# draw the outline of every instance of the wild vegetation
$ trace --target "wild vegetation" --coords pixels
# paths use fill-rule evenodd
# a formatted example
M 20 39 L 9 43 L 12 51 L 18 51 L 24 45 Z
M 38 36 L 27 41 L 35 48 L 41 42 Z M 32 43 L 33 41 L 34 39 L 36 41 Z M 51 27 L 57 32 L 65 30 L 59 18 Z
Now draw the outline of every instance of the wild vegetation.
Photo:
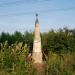
M 42 47 L 43 58 L 45 65 L 45 74 L 43 75 L 75 75 L 75 29 L 71 29 L 65 28 L 64 29 L 60 29 L 57 31 L 52 30 L 48 32 L 41 33 Z M 32 61 L 31 61 L 28 59 L 27 58 L 28 54 L 32 52 L 33 46 L 33 37 L 34 37 L 32 32 L 25 32 L 25 34 L 23 34 L 17 31 L 13 34 L 6 33 L 2 32 L 0 36 L 0 75 L 37 75 L 36 72 L 32 66 Z

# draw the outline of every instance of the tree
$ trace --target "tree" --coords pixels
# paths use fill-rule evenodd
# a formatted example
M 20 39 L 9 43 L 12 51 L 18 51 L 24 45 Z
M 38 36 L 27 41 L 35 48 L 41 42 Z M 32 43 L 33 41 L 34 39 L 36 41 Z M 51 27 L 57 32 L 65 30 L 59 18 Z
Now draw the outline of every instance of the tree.
M 28 32 L 26 31 L 24 35 L 24 39 L 25 43 L 29 46 L 29 52 L 32 52 L 33 48 L 33 33 L 32 32 Z

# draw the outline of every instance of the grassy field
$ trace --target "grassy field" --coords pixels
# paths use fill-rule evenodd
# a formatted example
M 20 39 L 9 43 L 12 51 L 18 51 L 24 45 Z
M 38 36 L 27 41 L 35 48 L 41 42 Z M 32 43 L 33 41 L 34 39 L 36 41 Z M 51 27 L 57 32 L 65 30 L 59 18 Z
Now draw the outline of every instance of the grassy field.
M 25 45 L 24 43 L 24 46 L 22 42 L 13 44 L 12 44 L 10 47 L 6 41 L 4 44 L 0 44 L 0 75 L 38 75 L 35 73 L 37 73 L 33 67 L 32 65 L 32 61 L 28 60 L 27 57 L 29 53 L 28 52 L 29 48 L 26 43 Z M 55 52 L 50 51 L 47 56 L 45 60 L 43 61 L 45 65 L 45 68 L 44 75 L 75 75 L 75 53 L 73 52 L 61 53 L 59 54 Z

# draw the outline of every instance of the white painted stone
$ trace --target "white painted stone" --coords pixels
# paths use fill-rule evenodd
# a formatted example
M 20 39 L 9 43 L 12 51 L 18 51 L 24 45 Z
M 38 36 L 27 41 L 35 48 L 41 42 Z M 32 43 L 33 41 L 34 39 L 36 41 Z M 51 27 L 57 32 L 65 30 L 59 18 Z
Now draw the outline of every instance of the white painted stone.
M 36 63 L 42 63 L 42 56 L 41 43 L 40 30 L 40 26 L 37 18 L 36 17 L 35 25 L 34 38 L 33 47 L 33 51 L 32 58 L 35 64 Z

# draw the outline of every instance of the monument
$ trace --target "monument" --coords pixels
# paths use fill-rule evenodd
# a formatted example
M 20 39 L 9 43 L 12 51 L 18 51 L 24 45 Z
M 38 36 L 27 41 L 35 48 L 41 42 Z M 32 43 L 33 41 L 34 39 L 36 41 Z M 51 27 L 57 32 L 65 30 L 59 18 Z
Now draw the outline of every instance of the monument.
M 37 63 L 41 64 L 43 62 L 42 59 L 42 55 L 41 42 L 40 29 L 40 25 L 38 19 L 38 14 L 36 14 L 35 29 L 34 32 L 34 36 L 33 47 L 33 51 L 32 55 L 33 63 Z

